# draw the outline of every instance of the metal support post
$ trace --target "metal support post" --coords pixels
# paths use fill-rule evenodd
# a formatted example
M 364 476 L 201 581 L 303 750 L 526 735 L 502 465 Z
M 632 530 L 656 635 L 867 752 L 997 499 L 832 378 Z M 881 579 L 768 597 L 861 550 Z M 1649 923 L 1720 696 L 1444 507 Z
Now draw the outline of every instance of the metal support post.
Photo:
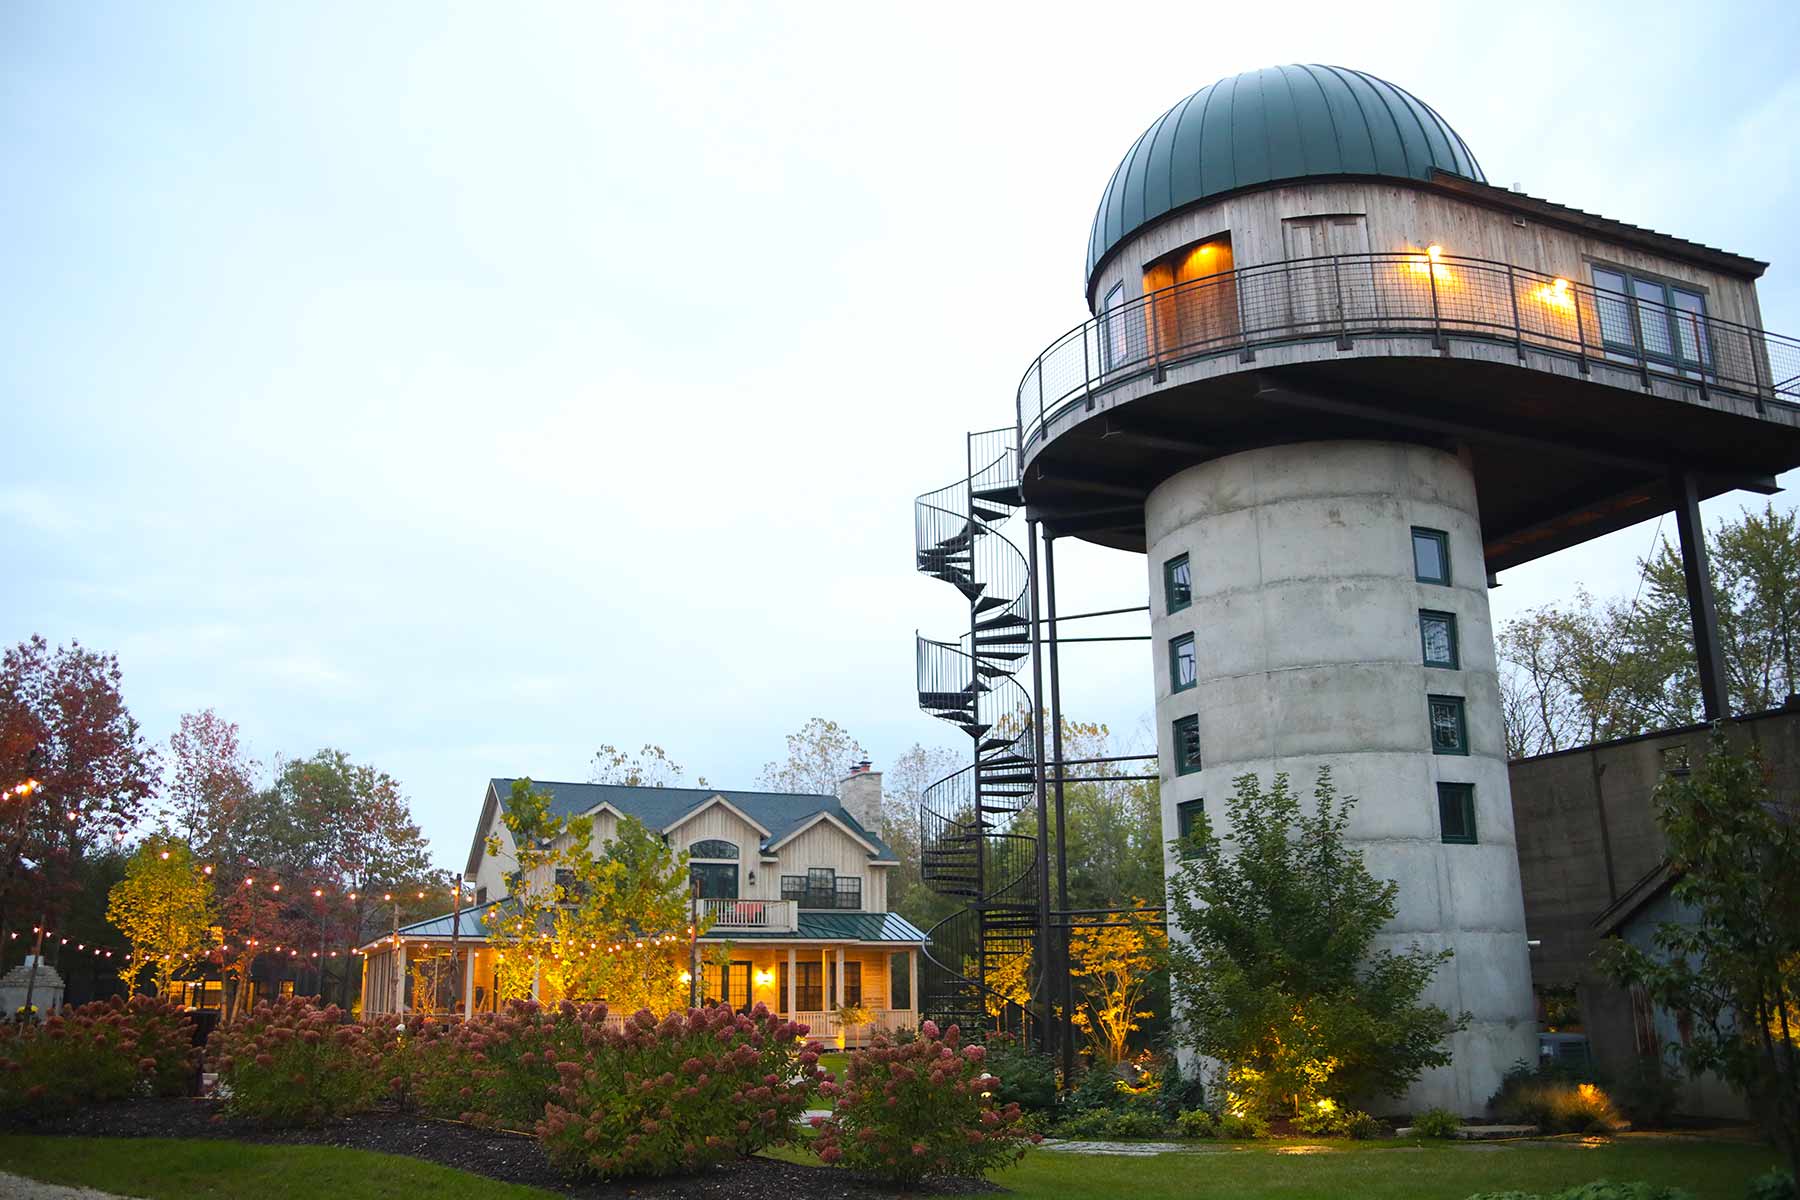
M 1727 718 L 1731 715 L 1727 682 L 1719 635 L 1715 603 L 1698 503 L 1695 475 L 1689 470 L 1677 469 L 1671 472 L 1670 483 L 1675 508 L 1704 716 L 1710 722 Z
M 1056 774 L 1054 785 L 1055 837 L 1057 848 L 1057 912 L 1068 910 L 1068 888 L 1066 838 L 1066 813 L 1062 763 L 1063 747 L 1061 720 L 1059 656 L 1057 646 L 1056 590 L 1054 556 L 1054 535 L 1044 541 L 1047 632 L 1049 640 L 1048 660 L 1051 705 L 1049 717 Z M 1057 979 L 1061 986 L 1063 1009 L 1058 1032 L 1062 1056 L 1065 1086 L 1072 1084 L 1074 1071 L 1073 988 L 1069 958 L 1069 934 L 1065 927 L 1057 960 Z
M 1054 1006 L 1050 987 L 1052 963 L 1050 917 L 1050 885 L 1048 851 L 1048 803 L 1045 767 L 1042 642 L 1037 614 L 1039 610 L 1038 559 L 1038 522 L 1027 519 L 1029 602 L 1031 629 L 1033 762 L 1036 797 L 1036 863 L 1039 934 L 1037 941 L 1038 994 L 1040 1013 L 1039 1032 L 1045 1051 L 1053 1039 Z

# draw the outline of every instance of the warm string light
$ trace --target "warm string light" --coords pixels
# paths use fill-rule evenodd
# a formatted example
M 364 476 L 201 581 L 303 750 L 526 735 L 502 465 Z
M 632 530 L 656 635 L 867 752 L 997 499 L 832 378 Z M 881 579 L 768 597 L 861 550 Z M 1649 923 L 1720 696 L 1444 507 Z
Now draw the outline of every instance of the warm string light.
M 29 796 L 41 788 L 41 783 L 34 778 L 29 778 L 0 792 L 0 800 Z

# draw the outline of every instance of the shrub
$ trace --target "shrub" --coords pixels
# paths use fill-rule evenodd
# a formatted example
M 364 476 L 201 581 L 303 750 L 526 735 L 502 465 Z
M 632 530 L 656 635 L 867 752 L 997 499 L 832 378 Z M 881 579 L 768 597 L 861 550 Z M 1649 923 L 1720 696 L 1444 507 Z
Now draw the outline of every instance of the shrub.
M 1350 1137 L 1373 1137 L 1379 1134 L 1366 1131 L 1371 1124 L 1379 1131 L 1379 1123 L 1362 1111 L 1342 1108 L 1330 1103 L 1320 1102 L 1293 1120 L 1293 1125 L 1297 1132 L 1311 1136 Z M 1355 1132 L 1360 1127 L 1364 1132 Z
M 257 1004 L 245 1017 L 216 1031 L 210 1040 L 219 1081 L 228 1094 L 226 1106 L 233 1114 L 264 1123 L 279 1125 L 308 1124 L 369 1108 L 382 1096 L 385 1082 L 381 1074 L 386 1041 L 396 1035 L 390 1027 L 346 1025 L 336 1005 L 320 1009 L 308 998 L 291 997 Z
M 1494 1111 L 1502 1120 L 1510 1123 L 1535 1125 L 1545 1132 L 1582 1132 L 1611 1133 L 1625 1124 L 1605 1092 L 1593 1083 L 1573 1083 L 1558 1079 L 1516 1078 L 1510 1076 L 1493 1102 Z
M 1357 1111 L 1351 1114 L 1345 1132 L 1348 1137 L 1354 1140 L 1369 1140 L 1390 1136 L 1391 1130 L 1384 1122 L 1365 1112 Z
M 547 1008 L 534 1001 L 514 1000 L 498 1013 L 485 1013 L 416 1042 L 411 1082 L 420 1108 L 433 1115 L 463 1121 L 481 1128 L 529 1131 L 543 1117 L 552 1092 L 561 1082 L 554 1064 L 580 1055 L 583 1029 L 575 1005 Z
M 1060 1137 L 1076 1139 L 1144 1139 L 1160 1137 L 1167 1132 L 1168 1125 L 1156 1112 L 1139 1109 L 1106 1110 L 1098 1109 L 1070 1117 L 1058 1126 L 1056 1131 Z
M 189 1021 L 182 1009 L 162 999 L 139 996 L 127 1001 L 115 998 L 70 1009 L 41 1023 L 0 1026 L 0 1117 L 64 1111 L 77 1106 L 146 1094 L 163 1096 L 189 1094 L 196 1080 L 196 1055 Z
M 806 1028 L 777 1017 L 760 1004 L 747 1016 L 722 1005 L 673 1013 L 658 1021 L 649 1010 L 640 1010 L 617 1028 L 607 1026 L 605 1005 L 565 1006 L 559 1011 L 556 1029 L 573 1034 L 550 1067 L 558 1078 L 535 1130 L 551 1163 L 570 1173 L 602 1177 L 660 1175 L 692 1170 L 790 1139 L 815 1086 L 825 1095 L 834 1095 L 834 1085 L 818 1066 L 819 1046 L 800 1039 Z
M 1674 1115 L 1678 1099 L 1679 1075 L 1673 1066 L 1667 1067 L 1656 1057 L 1644 1057 L 1638 1059 L 1614 1081 L 1609 1091 L 1620 1111 L 1638 1127 L 1667 1126 Z
M 1467 1200 L 1695 1200 L 1691 1192 L 1642 1182 L 1622 1183 L 1601 1180 L 1572 1187 L 1553 1194 L 1535 1195 L 1517 1191 L 1481 1193 L 1471 1196 Z
M 934 1022 L 925 1021 L 915 1042 L 899 1046 L 879 1036 L 871 1047 L 852 1053 L 844 1082 L 820 1088 L 836 1098 L 836 1111 L 828 1118 L 816 1118 L 818 1155 L 826 1163 L 841 1163 L 896 1183 L 911 1184 L 927 1176 L 957 1175 L 980 1176 L 1019 1159 L 1028 1140 L 1037 1140 L 1020 1126 L 1020 1107 L 1011 1103 L 996 1107 L 993 1096 L 1000 1082 L 986 1070 L 984 1046 L 961 1046 L 958 1026 L 940 1031 Z
M 1794 1176 L 1787 1171 L 1775 1169 L 1753 1179 L 1746 1190 L 1746 1200 L 1795 1200 L 1797 1193 Z
M 1045 1112 L 1055 1109 L 1058 1099 L 1055 1067 L 1049 1056 L 1032 1051 L 1019 1039 L 1003 1035 L 993 1035 L 986 1044 L 986 1068 L 1001 1081 L 994 1095 L 1001 1104 L 1014 1103 L 1027 1112 Z
M 1415 1116 L 1412 1127 L 1413 1136 L 1417 1137 L 1437 1139 L 1447 1139 L 1456 1137 L 1462 1126 L 1461 1118 L 1456 1114 L 1442 1108 L 1434 1108 Z
M 1225 1140 L 1250 1140 L 1269 1137 L 1269 1127 L 1267 1121 L 1258 1114 L 1222 1114 L 1218 1120 L 1218 1136 Z
M 1193 1109 L 1182 1112 L 1176 1117 L 1175 1126 L 1180 1136 L 1187 1138 L 1211 1138 L 1217 1135 L 1218 1125 L 1213 1115 L 1205 1109 Z
M 1170 1053 L 1165 1064 L 1157 1074 L 1158 1089 L 1155 1102 L 1166 1121 L 1175 1122 L 1183 1112 L 1203 1109 L 1205 1101 L 1205 1089 L 1199 1073 L 1191 1075 L 1184 1074 L 1178 1058 Z

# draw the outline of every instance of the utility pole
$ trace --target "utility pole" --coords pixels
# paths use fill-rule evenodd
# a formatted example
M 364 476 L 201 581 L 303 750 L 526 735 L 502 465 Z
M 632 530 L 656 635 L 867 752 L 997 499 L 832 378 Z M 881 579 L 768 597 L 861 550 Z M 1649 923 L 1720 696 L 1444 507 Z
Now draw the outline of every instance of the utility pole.
M 462 975 L 458 960 L 461 901 L 464 880 L 461 870 L 453 872 L 453 906 L 451 930 L 451 962 L 452 1002 L 454 1007 L 460 1008 L 463 994 Z
M 27 985 L 23 1007 L 29 1015 L 35 988 L 35 981 L 42 958 L 45 927 L 47 916 L 41 913 L 37 928 L 31 966 L 28 974 Z
M 690 877 L 689 976 L 689 1009 L 698 1008 L 699 968 L 697 945 L 698 907 L 700 884 L 696 878 Z

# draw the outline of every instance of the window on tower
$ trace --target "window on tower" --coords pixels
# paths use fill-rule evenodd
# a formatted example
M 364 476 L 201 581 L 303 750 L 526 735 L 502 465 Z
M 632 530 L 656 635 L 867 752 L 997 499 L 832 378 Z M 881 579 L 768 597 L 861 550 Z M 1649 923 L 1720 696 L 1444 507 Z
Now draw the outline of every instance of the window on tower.
M 1190 564 L 1189 555 L 1183 554 L 1167 561 L 1164 568 L 1166 612 L 1171 613 L 1190 607 L 1192 601 Z
M 1472 844 L 1477 842 L 1473 785 L 1464 783 L 1438 783 L 1437 788 L 1440 816 L 1441 840 L 1446 843 Z
M 1196 666 L 1194 634 L 1186 634 L 1171 640 L 1170 648 L 1171 691 L 1178 692 L 1194 687 L 1196 683 Z
M 1176 771 L 1179 776 L 1196 773 L 1202 769 L 1202 764 L 1197 716 L 1191 715 L 1173 721 L 1174 753 Z
M 1412 531 L 1412 545 L 1416 580 L 1423 583 L 1446 585 L 1451 583 L 1450 561 L 1448 551 L 1448 535 L 1444 531 L 1415 527 Z
M 1467 739 L 1465 702 L 1462 697 L 1434 695 L 1428 697 L 1430 724 L 1431 747 L 1434 754 L 1465 755 L 1469 753 Z
M 1454 669 L 1459 667 L 1459 655 L 1455 614 L 1428 610 L 1422 610 L 1419 614 L 1423 662 L 1425 666 Z

